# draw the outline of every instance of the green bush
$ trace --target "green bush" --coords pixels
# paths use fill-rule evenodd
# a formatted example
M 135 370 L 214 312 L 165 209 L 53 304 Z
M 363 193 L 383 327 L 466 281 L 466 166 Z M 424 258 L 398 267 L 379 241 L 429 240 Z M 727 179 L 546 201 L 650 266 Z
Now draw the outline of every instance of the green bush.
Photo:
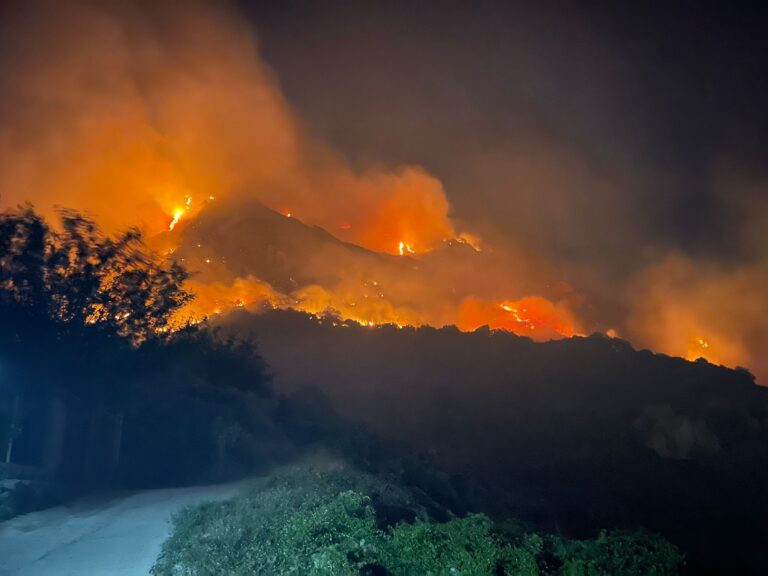
M 357 574 L 365 563 L 377 557 L 384 531 L 378 530 L 370 493 L 383 502 L 409 502 L 405 492 L 362 474 L 352 474 L 340 469 L 320 473 L 296 469 L 282 472 L 260 482 L 244 495 L 226 502 L 205 504 L 185 510 L 174 519 L 174 533 L 164 546 L 161 556 L 153 570 L 154 576 L 263 575 L 293 574 L 322 575 Z
M 174 535 L 164 549 L 163 557 L 152 572 L 157 575 L 203 575 L 228 574 L 233 576 L 259 574 L 352 574 L 354 569 L 359 567 L 353 559 L 365 557 L 367 547 L 376 545 L 371 539 L 376 534 L 373 511 L 364 497 L 352 491 L 342 492 L 335 497 L 324 500 L 282 488 L 275 488 L 245 499 L 238 499 L 222 504 L 208 504 L 186 511 L 177 518 Z
M 209 503 L 186 509 L 175 517 L 173 533 L 152 570 L 153 576 L 278 575 L 336 576 L 371 574 L 398 576 L 490 576 L 494 575 L 523 576 L 558 574 L 565 576 L 635 576 L 641 574 L 668 576 L 676 574 L 681 560 L 675 547 L 658 537 L 639 535 L 602 535 L 594 541 L 572 541 L 533 534 L 505 535 L 496 530 L 491 520 L 480 513 L 436 523 L 427 517 L 424 507 L 406 490 L 385 480 L 336 467 L 319 471 L 295 467 L 262 480 L 241 496 L 225 502 Z M 407 509 L 415 521 L 387 525 L 381 522 L 379 510 Z M 557 568 L 548 568 L 544 556 L 557 558 Z
M 519 545 L 513 546 L 507 546 L 502 549 L 500 556 L 500 564 L 503 569 L 505 574 L 511 576 L 537 576 L 541 573 L 537 557 L 542 554 L 544 541 L 538 534 L 531 534 L 523 536 Z
M 659 536 L 645 533 L 615 534 L 601 533 L 595 540 L 575 541 L 558 540 L 555 545 L 556 552 L 563 562 L 561 572 L 562 576 L 671 576 L 677 574 L 683 559 L 676 547 Z
M 462 519 L 455 519 L 439 524 L 421 521 L 411 524 L 401 524 L 394 528 L 382 547 L 381 562 L 391 573 L 397 575 L 420 574 L 425 576 L 443 574 L 465 574 L 469 576 L 493 574 L 499 561 L 499 546 L 491 535 L 492 524 L 488 518 L 482 515 L 472 515 Z

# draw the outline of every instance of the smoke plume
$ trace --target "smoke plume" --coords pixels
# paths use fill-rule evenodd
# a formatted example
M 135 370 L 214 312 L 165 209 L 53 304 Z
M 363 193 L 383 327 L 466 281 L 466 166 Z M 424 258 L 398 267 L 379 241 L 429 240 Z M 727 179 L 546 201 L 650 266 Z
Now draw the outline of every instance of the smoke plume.
M 284 95 L 272 70 L 264 62 L 254 30 L 233 5 L 203 0 L 175 3 L 39 0 L 3 9 L 0 33 L 0 208 L 31 202 L 45 214 L 62 205 L 90 213 L 108 232 L 139 223 L 155 245 L 183 260 L 196 272 L 189 286 L 198 296 L 194 314 L 212 314 L 236 308 L 292 307 L 318 314 L 329 310 L 362 323 L 456 325 L 468 331 L 486 325 L 543 340 L 608 328 L 640 345 L 692 359 L 699 357 L 766 372 L 759 352 L 768 331 L 764 286 L 768 259 L 760 241 L 765 212 L 758 185 L 733 202 L 745 232 L 734 240 L 738 254 L 732 261 L 692 254 L 653 236 L 654 207 L 636 218 L 646 190 L 663 181 L 647 166 L 627 160 L 620 150 L 601 165 L 567 139 L 526 124 L 516 127 L 516 137 L 488 150 L 478 146 L 460 167 L 438 159 L 471 140 L 472 111 L 457 119 L 457 130 L 470 133 L 432 143 L 426 133 L 435 116 L 408 107 L 407 87 L 389 115 L 367 109 L 365 102 L 350 101 L 349 132 L 357 135 L 364 126 L 388 135 L 388 148 L 407 151 L 429 143 L 434 173 L 417 163 L 372 160 L 362 153 L 354 161 L 308 129 Z M 602 105 L 601 88 L 625 79 L 616 73 L 605 80 L 595 73 L 593 119 L 624 121 L 617 111 Z M 547 51 L 530 60 L 509 63 L 518 74 L 545 75 Z M 609 52 L 596 47 L 587 56 L 606 70 L 618 69 Z M 521 25 L 513 30 L 521 55 L 532 34 Z M 726 174 L 716 198 L 730 197 L 734 175 Z M 550 106 L 566 116 L 568 108 L 552 96 Z M 281 214 L 282 223 L 271 219 L 259 205 Z

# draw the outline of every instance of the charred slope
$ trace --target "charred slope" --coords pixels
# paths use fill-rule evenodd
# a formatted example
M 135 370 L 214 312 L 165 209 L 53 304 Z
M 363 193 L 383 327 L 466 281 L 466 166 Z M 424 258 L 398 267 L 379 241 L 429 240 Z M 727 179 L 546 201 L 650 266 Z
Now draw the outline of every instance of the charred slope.
M 627 342 L 598 335 L 539 344 L 511 334 L 481 330 L 468 334 L 451 329 L 340 326 L 294 313 L 276 312 L 258 316 L 234 315 L 226 323 L 231 330 L 255 335 L 275 375 L 275 385 L 285 391 L 318 386 L 343 416 L 367 424 L 392 447 L 447 472 L 433 487 L 458 510 L 481 508 L 492 513 L 524 517 L 535 524 L 580 536 L 605 528 L 645 528 L 662 532 L 689 553 L 689 571 L 696 574 L 751 573 L 766 567 L 766 553 L 759 547 L 760 523 L 768 512 L 768 390 L 757 386 L 749 373 L 632 349 Z

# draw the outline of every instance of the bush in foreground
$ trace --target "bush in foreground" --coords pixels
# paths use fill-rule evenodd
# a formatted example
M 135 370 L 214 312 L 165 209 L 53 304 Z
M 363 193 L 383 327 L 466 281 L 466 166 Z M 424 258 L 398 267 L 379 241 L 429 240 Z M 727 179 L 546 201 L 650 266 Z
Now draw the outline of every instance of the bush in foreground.
M 427 516 L 425 503 L 409 491 L 375 477 L 340 468 L 317 470 L 293 467 L 262 480 L 244 494 L 229 501 L 205 504 L 185 510 L 174 519 L 174 530 L 152 571 L 154 576 L 273 575 L 445 575 L 490 576 L 495 575 L 632 576 L 642 574 L 669 576 L 676 575 L 683 560 L 675 547 L 659 537 L 643 534 L 601 534 L 596 540 L 576 541 L 530 534 L 511 536 L 496 530 L 491 520 L 480 513 L 436 523 Z

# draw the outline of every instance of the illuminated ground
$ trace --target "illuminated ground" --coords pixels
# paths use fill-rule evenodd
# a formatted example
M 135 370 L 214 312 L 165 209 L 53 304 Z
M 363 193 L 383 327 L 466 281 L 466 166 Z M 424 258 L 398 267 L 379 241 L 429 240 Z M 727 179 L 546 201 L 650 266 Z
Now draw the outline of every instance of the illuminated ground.
M 58 507 L 25 515 L 0 524 L 0 575 L 5 576 L 84 576 L 146 576 L 169 532 L 169 519 L 172 513 L 187 505 L 206 500 L 226 498 L 237 492 L 239 483 L 213 486 L 148 491 L 81 501 L 69 507 Z

